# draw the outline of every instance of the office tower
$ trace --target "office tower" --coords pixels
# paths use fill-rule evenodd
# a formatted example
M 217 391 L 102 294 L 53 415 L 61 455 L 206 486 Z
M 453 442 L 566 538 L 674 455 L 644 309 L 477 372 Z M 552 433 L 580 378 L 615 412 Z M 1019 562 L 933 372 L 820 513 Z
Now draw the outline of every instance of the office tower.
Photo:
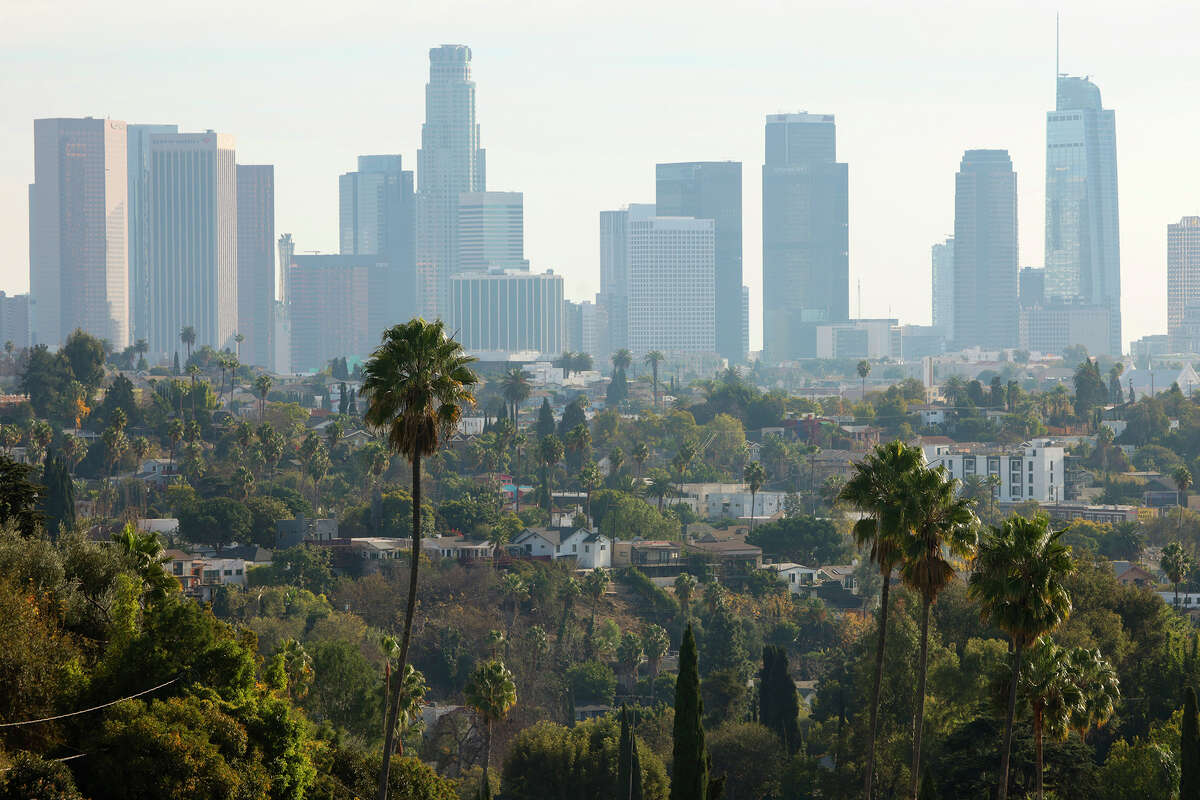
M 237 177 L 234 137 L 209 131 L 189 134 L 156 134 L 150 136 L 150 245 L 149 296 L 147 338 L 151 353 L 163 358 L 186 350 L 179 337 L 182 329 L 190 325 L 196 333 L 195 347 L 233 348 L 238 322 L 238 238 Z
M 954 276 L 954 237 L 948 237 L 945 241 L 932 245 L 932 326 L 938 329 L 946 340 L 953 340 Z
M 564 300 L 563 305 L 563 346 L 565 352 L 584 352 L 583 343 L 584 336 L 583 327 L 584 323 L 582 303 Z
M 4 292 L 0 290 L 0 347 L 7 349 L 11 343 L 14 357 L 19 350 L 29 347 L 31 343 L 30 330 L 30 294 L 23 294 L 9 296 Z
M 292 255 L 288 271 L 289 301 L 287 306 L 290 325 L 289 370 L 295 372 L 318 372 L 326 368 L 331 359 L 344 357 L 365 358 L 379 342 L 378 309 L 373 308 L 372 298 L 382 294 L 381 286 L 386 280 L 387 263 L 370 256 L 321 254 Z
M 1004 150 L 967 150 L 956 177 L 954 247 L 954 340 L 956 348 L 977 347 L 996 349 L 1015 347 L 1018 342 L 1018 273 L 1016 176 L 1008 152 Z
M 523 196 L 521 192 L 480 192 L 464 192 L 459 196 L 457 234 L 457 272 L 483 272 L 495 270 L 529 270 L 529 264 L 524 255 Z
M 461 273 L 451 277 L 449 285 L 449 324 L 457 340 L 471 353 L 535 353 L 545 356 L 558 355 L 566 343 L 566 328 L 562 277 L 550 271 L 538 274 L 520 270 L 505 272 Z
M 127 144 L 126 123 L 115 120 L 89 118 L 75 119 L 58 118 L 34 120 L 34 183 L 29 186 L 30 287 L 33 302 L 32 335 L 34 343 L 57 347 L 77 328 L 108 341 L 118 350 L 129 344 L 127 207 Z
M 628 220 L 628 347 L 638 359 L 651 349 L 669 353 L 714 353 L 716 345 L 715 330 L 715 226 L 711 219 L 653 216 L 652 206 L 630 208 Z
M 128 231 L 129 269 L 129 305 L 131 338 L 134 342 L 147 339 L 150 297 L 150 223 L 151 205 L 149 201 L 150 173 L 150 139 L 152 135 L 178 133 L 177 125 L 166 124 L 129 124 L 127 128 Z
M 401 155 L 369 155 L 358 157 L 357 171 L 343 174 L 339 177 L 340 252 L 344 255 L 367 255 L 378 256 L 389 264 L 390 284 L 387 290 L 393 310 L 388 319 L 389 325 L 408 320 L 417 314 L 416 241 L 416 203 L 412 170 L 403 170 Z
M 1178 223 L 1167 225 L 1167 321 L 1169 343 L 1173 352 L 1194 352 L 1200 342 L 1193 342 L 1185 329 L 1194 327 L 1184 322 L 1192 322 L 1200 311 L 1200 216 L 1182 217 Z
M 279 265 L 279 274 L 277 290 L 277 299 L 285 303 L 289 302 L 290 296 L 289 288 L 290 269 L 295 253 L 295 244 L 292 234 L 287 233 L 280 235 L 277 246 Z
M 628 223 L 631 210 L 640 209 L 653 217 L 654 205 L 636 204 L 619 210 L 600 211 L 600 279 L 601 287 L 598 299 L 608 315 L 612 333 L 609 344 L 613 352 L 628 347 Z
M 471 79 L 471 50 L 464 45 L 445 45 L 430 49 L 430 79 L 426 86 L 426 120 L 422 127 L 421 146 L 418 152 L 417 273 L 419 311 L 429 319 L 444 316 L 449 276 L 457 273 L 457 216 L 459 197 L 463 192 L 485 191 L 485 152 L 480 146 L 480 129 L 476 121 L 475 84 Z
M 763 274 L 764 356 L 774 362 L 814 357 L 816 324 L 848 320 L 849 300 L 848 257 L 848 166 L 836 161 L 836 136 L 834 115 L 801 113 L 767 115 L 765 134 L 765 162 L 763 168 Z
M 718 354 L 734 363 L 745 361 L 748 351 L 743 346 L 742 323 L 742 166 L 740 162 L 686 162 L 657 164 L 656 169 L 656 214 L 666 217 L 688 217 L 714 220 L 715 250 L 716 345 Z
M 241 362 L 267 368 L 272 362 L 273 310 L 275 294 L 274 173 L 273 165 L 237 165 L 237 297 L 238 301 L 237 330 L 244 338 L 237 349 Z
M 605 306 L 596 302 L 584 301 L 580 304 L 581 312 L 581 332 L 582 340 L 581 351 L 592 356 L 594 361 L 594 367 L 599 370 L 608 368 L 612 352 L 610 341 L 610 321 Z
M 750 291 L 748 286 L 743 285 L 741 288 L 741 329 L 740 333 L 743 351 L 748 354 L 750 350 L 749 328 L 750 312 Z
M 1086 78 L 1057 76 L 1056 110 L 1047 114 L 1045 262 L 1047 301 L 1103 307 L 1109 311 L 1110 335 L 1105 354 L 1121 355 L 1120 262 L 1117 172 L 1115 146 L 1115 112 L 1102 108 L 1100 90 Z
M 1019 270 L 1019 304 L 1021 308 L 1029 308 L 1046 305 L 1045 284 L 1045 268 L 1024 267 Z
M 1052 299 L 1047 305 L 1020 306 L 1019 315 L 1018 346 L 1023 350 L 1050 355 L 1063 354 L 1066 349 L 1082 345 L 1089 353 L 1103 353 L 1109 349 L 1109 313 L 1107 308 L 1087 305 L 1075 305 Z

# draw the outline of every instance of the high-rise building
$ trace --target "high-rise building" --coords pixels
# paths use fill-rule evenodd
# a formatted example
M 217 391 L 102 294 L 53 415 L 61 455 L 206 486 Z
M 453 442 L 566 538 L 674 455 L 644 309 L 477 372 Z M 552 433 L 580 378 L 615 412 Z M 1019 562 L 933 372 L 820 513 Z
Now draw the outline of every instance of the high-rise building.
M 1021 306 L 1019 313 L 1018 345 L 1022 350 L 1055 355 L 1063 353 L 1066 349 L 1082 345 L 1089 353 L 1106 352 L 1108 348 L 1109 324 L 1109 313 L 1107 308 L 1089 305 L 1075 305 L 1058 300 L 1054 300 L 1045 305 Z
M 1028 308 L 1046 305 L 1045 282 L 1045 268 L 1024 267 L 1019 270 L 1019 288 L 1018 295 L 1020 308 Z
M 774 362 L 816 357 L 816 325 L 849 319 L 848 218 L 848 166 L 836 161 L 836 135 L 834 115 L 801 113 L 767 115 L 765 135 L 765 160 L 762 176 L 763 208 L 763 356 Z
M 748 350 L 743 346 L 742 283 L 742 166 L 740 162 L 685 162 L 681 163 L 661 163 L 656 166 L 656 214 L 666 217 L 688 217 L 714 220 L 715 251 L 716 345 L 717 353 L 735 363 L 744 361 Z
M 167 357 L 184 349 L 179 337 L 183 328 L 191 326 L 196 334 L 195 347 L 207 345 L 216 349 L 233 348 L 238 324 L 238 191 L 234 137 L 209 131 L 189 134 L 156 134 L 150 136 L 150 229 L 149 294 L 147 338 L 151 354 Z
M 268 368 L 272 362 L 273 352 L 275 281 L 274 184 L 274 169 L 272 165 L 237 165 L 237 296 L 238 300 L 237 331 L 245 338 L 237 348 L 241 362 Z
M 413 171 L 403 169 L 401 155 L 370 155 L 358 157 L 357 171 L 343 174 L 339 179 L 340 251 L 342 255 L 377 256 L 389 264 L 389 286 L 387 291 L 393 311 L 388 320 L 390 324 L 410 319 L 417 314 L 416 239 L 416 206 Z
M 126 123 L 116 120 L 88 118 L 77 119 L 58 118 L 34 120 L 34 183 L 29 186 L 30 287 L 33 302 L 32 335 L 34 343 L 58 346 L 77 328 L 106 340 L 119 349 L 129 344 L 128 225 L 127 140 Z
M 460 273 L 450 278 L 449 326 L 465 349 L 475 354 L 520 353 L 532 352 L 547 356 L 560 354 L 566 341 L 565 308 L 562 277 L 550 271 L 538 274 L 522 270 Z
M 750 290 L 748 286 L 743 285 L 741 288 L 741 338 L 743 351 L 749 354 L 750 350 L 749 328 L 750 314 Z
M 127 129 L 128 229 L 129 271 L 129 305 L 131 338 L 134 342 L 147 339 L 150 301 L 150 221 L 151 207 L 149 195 L 151 163 L 150 156 L 150 139 L 153 135 L 178 133 L 178 126 L 170 124 L 129 124 Z
M 1017 347 L 1018 342 L 1018 271 L 1016 174 L 1007 150 L 967 150 L 956 177 L 954 247 L 954 341 L 957 349 L 975 346 L 992 349 Z
M 653 217 L 655 205 L 651 204 L 634 204 L 622 209 L 600 212 L 600 291 L 598 299 L 608 316 L 611 328 L 610 346 L 613 352 L 628 347 L 628 227 L 631 212 Z
M 713 219 L 653 216 L 652 207 L 631 207 L 628 220 L 628 346 L 637 358 L 652 350 L 668 353 L 715 353 L 715 236 Z
M 607 368 L 612 351 L 610 343 L 611 329 L 608 315 L 603 305 L 589 301 L 584 301 L 580 304 L 581 312 L 581 331 L 582 345 L 580 349 L 593 357 L 595 369 Z
M 1173 352 L 1194 352 L 1199 342 L 1193 342 L 1185 335 L 1185 320 L 1200 310 L 1200 216 L 1182 217 L 1178 223 L 1167 225 L 1167 323 L 1169 342 Z
M 9 296 L 0 290 L 0 345 L 7 349 L 9 343 L 17 351 L 30 346 L 30 294 L 23 294 Z
M 1045 260 L 1047 300 L 1102 307 L 1108 310 L 1110 331 L 1106 354 L 1121 354 L 1120 263 L 1118 193 L 1115 136 L 1115 112 L 1102 107 L 1100 89 L 1087 79 L 1060 75 L 1057 79 L 1056 110 L 1047 113 Z
M 471 79 L 471 49 L 462 45 L 443 45 L 430 50 L 430 79 L 426 86 L 426 114 L 418 157 L 417 266 L 418 310 L 429 319 L 442 317 L 446 310 L 449 277 L 457 272 L 457 218 L 459 198 L 463 192 L 485 191 L 485 152 L 480 146 L 480 129 L 476 121 L 475 84 Z
M 457 273 L 499 270 L 529 270 L 529 264 L 524 255 L 523 194 L 519 192 L 464 192 L 459 196 L 457 235 Z
M 932 245 L 932 326 L 938 329 L 946 340 L 953 340 L 954 294 L 954 237 L 948 237 L 945 241 Z
M 372 300 L 382 294 L 380 287 L 386 275 L 387 264 L 373 256 L 318 254 L 292 255 L 288 272 L 289 296 L 287 321 L 290 325 L 289 369 L 294 372 L 316 372 L 325 368 L 331 359 L 344 357 L 365 358 L 379 342 L 378 309 L 372 314 Z

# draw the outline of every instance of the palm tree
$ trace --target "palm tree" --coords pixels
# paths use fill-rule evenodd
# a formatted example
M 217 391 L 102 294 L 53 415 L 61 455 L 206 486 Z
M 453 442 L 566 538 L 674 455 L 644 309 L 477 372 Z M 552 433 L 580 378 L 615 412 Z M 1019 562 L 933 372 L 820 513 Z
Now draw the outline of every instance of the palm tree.
M 175 461 L 175 451 L 184 434 L 184 426 L 182 421 L 178 418 L 173 418 L 168 422 L 167 429 L 168 436 L 170 443 L 170 463 L 173 468 Z
M 503 398 L 509 409 L 510 417 L 515 427 L 517 422 L 520 404 L 529 398 L 532 388 L 530 382 L 531 374 L 519 367 L 513 367 L 505 372 L 501 380 L 501 390 Z
M 1179 542 L 1171 542 L 1165 546 L 1160 561 L 1160 567 L 1166 574 L 1174 586 L 1174 606 L 1179 607 L 1179 586 L 1182 581 L 1192 570 L 1192 559 Z
M 1069 670 L 1073 680 L 1083 695 L 1083 702 L 1070 721 L 1071 728 L 1084 738 L 1090 729 L 1104 726 L 1113 715 L 1116 703 L 1120 698 L 1120 685 L 1115 669 L 1101 654 L 1099 649 L 1075 648 L 1071 651 Z
M 1005 732 L 1001 756 L 999 800 L 1007 798 L 1013 724 L 1016 707 L 1018 682 L 1024 650 L 1042 636 L 1053 631 L 1069 615 L 1072 605 L 1064 581 L 1075 569 L 1069 547 L 1060 542 L 1063 531 L 1052 531 L 1046 518 L 1027 519 L 1014 515 L 986 533 L 980 545 L 968 587 L 969 596 L 979 604 L 982 618 L 1008 634 L 1013 654 Z
M 555 434 L 549 434 L 541 439 L 538 446 L 538 455 L 542 465 L 544 498 L 548 512 L 553 510 L 552 489 L 552 479 L 554 467 L 563 459 L 564 449 L 562 441 Z
M 686 572 L 682 572 L 676 578 L 673 585 L 676 597 L 679 602 L 684 628 L 687 624 L 691 603 L 696 589 L 697 581 L 694 576 Z
M 238 358 L 234 356 L 229 356 L 226 361 L 229 372 L 229 389 L 227 395 L 227 404 L 231 404 L 232 396 L 232 392 L 235 387 L 235 384 L 237 371 L 241 364 Z
M 603 479 L 597 466 L 594 461 L 588 461 L 582 468 L 579 474 L 579 480 L 581 487 L 585 492 L 585 514 L 589 519 L 589 525 L 591 520 L 590 503 L 591 493 L 601 486 Z
M 189 364 L 187 371 L 191 379 L 191 383 L 190 396 L 193 415 L 193 419 L 196 419 L 196 378 L 201 372 L 200 367 L 195 364 Z
M 920 449 L 908 446 L 898 440 L 877 447 L 857 465 L 851 478 L 843 485 L 837 497 L 866 515 L 854 525 L 853 534 L 859 549 L 869 548 L 871 561 L 878 566 L 882 579 L 875 670 L 869 727 L 864 797 L 871 798 L 880 695 L 883 672 L 891 575 L 901 556 L 897 541 L 900 523 L 895 512 L 901 506 L 904 477 L 924 467 L 924 456 Z
M 751 495 L 751 514 L 750 527 L 753 531 L 756 513 L 756 507 L 755 498 L 765 481 L 766 477 L 765 469 L 760 462 L 752 461 L 745 465 L 743 472 L 743 479 L 748 485 Z
M 591 614 L 591 624 L 594 628 L 594 621 L 599 600 L 603 597 L 609 585 L 609 577 L 607 571 L 597 566 L 583 578 L 582 589 L 584 594 L 591 598 L 592 603 Z
M 1179 494 L 1179 501 L 1178 499 L 1179 510 L 1177 526 L 1177 530 L 1181 530 L 1183 506 L 1187 505 L 1187 490 L 1192 484 L 1192 475 L 1186 466 L 1180 465 L 1172 471 L 1172 479 L 1177 487 Z
M 485 739 L 483 772 L 482 781 L 489 782 L 491 746 L 493 724 L 504 719 L 517 701 L 516 689 L 512 674 L 499 660 L 490 660 L 477 667 L 464 689 L 465 703 L 484 719 Z
M 235 349 L 235 353 L 238 359 L 240 359 L 240 346 L 242 342 L 244 342 L 245 338 L 243 334 L 239 332 L 234 334 Z
M 633 358 L 631 352 L 625 348 L 621 348 L 612 354 L 611 358 L 614 370 L 628 370 L 632 363 Z
M 670 645 L 670 638 L 668 632 L 662 626 L 652 623 L 643 630 L 642 637 L 642 646 L 651 675 L 652 679 L 657 678 L 663 656 L 667 653 Z M 681 573 L 680 577 L 688 573 Z
M 664 499 L 671 496 L 675 493 L 675 488 L 670 475 L 664 470 L 653 470 L 650 477 L 650 483 L 646 488 L 645 492 L 647 497 L 657 498 L 658 502 L 658 509 L 661 514 L 662 511 Z
M 475 360 L 465 354 L 460 344 L 447 336 L 442 321 L 428 323 L 419 318 L 384 331 L 382 343 L 363 368 L 363 382 L 360 392 L 367 398 L 366 423 L 375 429 L 386 432 L 389 445 L 393 451 L 408 458 L 411 466 L 413 522 L 408 595 L 398 664 L 402 675 L 407 662 L 415 609 L 421 548 L 421 458 L 434 455 L 458 423 L 464 408 L 474 403 L 473 388 L 479 381 L 469 365 Z M 385 735 L 385 745 L 379 781 L 379 800 L 386 800 L 394 730 L 399 709 L 398 695 L 392 703 Z
M 272 385 L 272 380 L 270 376 L 266 374 L 262 374 L 257 377 L 254 384 L 255 391 L 258 395 L 260 400 L 260 423 L 262 422 L 265 411 L 265 402 Z
M 254 482 L 254 477 L 250 469 L 243 464 L 239 464 L 234 471 L 232 481 L 237 493 L 238 499 L 245 501 L 248 497 Z
M 644 363 L 649 366 L 652 372 L 652 379 L 654 406 L 657 407 L 659 400 L 658 392 L 659 380 L 659 365 L 666 359 L 662 352 L 655 350 L 651 350 L 644 357 Z
M 1036 771 L 1036 800 L 1043 799 L 1043 740 L 1046 733 L 1055 738 L 1067 738 L 1071 719 L 1083 712 L 1084 696 L 1072 678 L 1069 652 L 1043 637 L 1030 649 L 1028 660 L 1021 672 L 1018 690 L 1032 717 L 1035 747 Z
M 147 591 L 147 599 L 154 601 L 165 600 L 173 591 L 178 589 L 178 582 L 164 570 L 162 565 L 167 559 L 158 533 L 153 531 L 138 532 L 131 523 L 127 523 L 119 532 L 112 535 L 112 541 L 119 546 L 123 557 L 141 579 Z
M 647 444 L 643 441 L 639 441 L 634 446 L 632 452 L 633 459 L 637 466 L 637 479 L 640 483 L 642 476 L 642 471 L 645 463 L 649 456 L 649 450 Z
M 918 670 L 919 677 L 913 730 L 913 762 L 910 788 L 912 799 L 916 800 L 920 775 L 920 761 L 927 675 L 928 629 L 931 608 L 938 595 L 957 574 L 951 558 L 968 559 L 976 543 L 976 520 L 970 499 L 956 496 L 957 481 L 940 469 L 919 469 L 903 476 L 902 482 L 902 557 L 900 572 L 902 581 L 922 597 L 921 642 Z
M 869 361 L 864 359 L 859 361 L 856 367 L 857 373 L 861 380 L 861 396 L 864 401 L 865 399 L 865 381 L 871 370 L 871 365 Z
M 306 696 L 313 679 L 313 659 L 300 642 L 293 638 L 285 641 L 280 647 L 279 654 L 283 663 L 286 680 L 286 690 L 289 697 L 298 700 L 302 699 Z
M 186 346 L 187 359 L 185 359 L 190 361 L 192 350 L 197 338 L 196 332 L 193 326 L 189 325 L 182 328 L 180 335 L 180 340 Z

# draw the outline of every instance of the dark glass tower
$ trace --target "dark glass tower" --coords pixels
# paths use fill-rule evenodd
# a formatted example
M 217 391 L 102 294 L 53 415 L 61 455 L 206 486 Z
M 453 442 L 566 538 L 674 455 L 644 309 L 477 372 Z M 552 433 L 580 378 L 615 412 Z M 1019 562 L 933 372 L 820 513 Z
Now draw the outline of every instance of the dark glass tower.
M 1018 346 L 1018 274 L 1016 174 L 1007 150 L 967 150 L 956 178 L 954 252 L 954 342 L 958 348 L 977 346 L 987 349 L 1011 348 Z
M 733 363 L 743 362 L 747 354 L 743 344 L 742 279 L 742 168 L 741 162 L 685 162 L 658 164 L 656 168 L 656 214 L 666 217 L 674 216 L 713 220 L 715 232 L 715 301 L 716 347 L 718 354 Z
M 358 157 L 358 170 L 340 175 L 339 182 L 340 251 L 342 255 L 376 256 L 386 273 L 386 286 L 382 295 L 372 299 L 381 308 L 377 315 L 388 325 L 408 320 L 417 314 L 416 229 L 416 206 L 413 171 L 402 169 L 401 155 L 369 155 Z
M 836 161 L 836 133 L 833 115 L 800 113 L 767 115 L 763 184 L 763 272 L 764 356 L 775 362 L 816 356 L 816 325 L 847 320 L 849 304 L 848 251 L 848 166 Z

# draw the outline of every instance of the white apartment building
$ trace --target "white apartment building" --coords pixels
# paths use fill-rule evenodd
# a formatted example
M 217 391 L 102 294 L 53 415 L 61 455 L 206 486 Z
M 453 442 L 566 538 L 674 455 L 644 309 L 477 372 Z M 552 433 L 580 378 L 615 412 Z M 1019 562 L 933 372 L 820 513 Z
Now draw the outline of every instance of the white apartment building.
M 952 477 L 962 481 L 974 475 L 986 480 L 989 475 L 998 475 L 1001 484 L 994 495 L 999 502 L 1021 502 L 1032 500 L 1042 503 L 1054 503 L 1063 500 L 1065 448 L 1055 445 L 1051 439 L 1037 439 L 1014 448 L 951 443 L 936 443 L 922 444 L 926 462 L 931 467 L 943 466 Z
M 672 504 L 681 503 L 702 517 L 709 519 L 725 518 L 740 519 L 752 516 L 759 518 L 769 517 L 781 511 L 786 493 L 774 491 L 760 491 L 752 498 L 747 483 L 684 483 L 682 487 L 683 496 L 672 500 Z

